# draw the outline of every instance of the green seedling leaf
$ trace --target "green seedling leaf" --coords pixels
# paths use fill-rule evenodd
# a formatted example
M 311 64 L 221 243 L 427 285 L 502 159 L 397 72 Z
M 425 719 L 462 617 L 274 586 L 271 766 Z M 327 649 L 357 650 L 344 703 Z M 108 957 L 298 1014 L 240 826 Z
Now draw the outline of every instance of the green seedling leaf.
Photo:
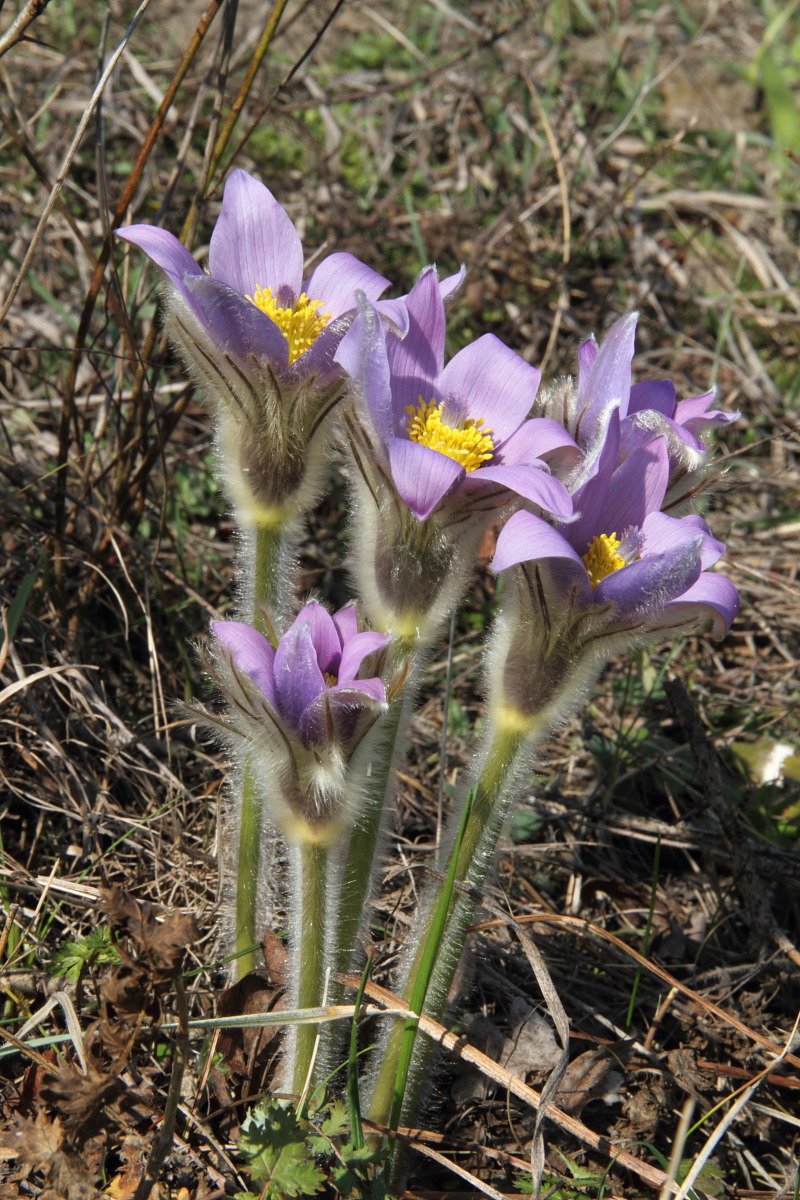
M 716 1163 L 709 1161 L 703 1167 L 696 1180 L 699 1192 L 712 1197 L 719 1197 L 725 1194 L 726 1189 L 722 1171 Z M 681 1161 L 677 1171 L 676 1179 L 679 1184 L 685 1179 L 695 1162 L 694 1158 L 686 1158 Z M 689 1194 L 697 1199 L 697 1194 L 692 1190 Z
M 266 1200 L 275 1200 L 314 1195 L 321 1190 L 325 1182 L 324 1174 L 312 1160 L 311 1151 L 306 1139 L 306 1131 L 298 1120 L 294 1107 L 286 1101 L 267 1101 L 254 1109 L 243 1122 L 239 1147 L 255 1180 L 266 1182 L 267 1186 L 260 1194 Z
M 6 618 L 6 624 L 9 642 L 13 642 L 16 631 L 26 607 L 31 591 L 39 576 L 39 569 L 37 568 L 24 576 L 14 597 L 8 607 Z M 0 627 L 0 648 L 3 644 L 5 639 L 5 631 Z
M 120 956 L 112 940 L 109 928 L 102 925 L 78 941 L 68 941 L 55 953 L 51 965 L 52 974 L 56 977 L 65 977 L 72 982 L 77 982 L 82 970 L 91 966 L 119 965 Z

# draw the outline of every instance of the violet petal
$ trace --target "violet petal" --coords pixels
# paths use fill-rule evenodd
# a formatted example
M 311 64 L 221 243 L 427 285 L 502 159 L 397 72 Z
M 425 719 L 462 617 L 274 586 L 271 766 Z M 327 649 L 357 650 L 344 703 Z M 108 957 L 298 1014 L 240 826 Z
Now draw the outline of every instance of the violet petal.
M 276 650 L 274 667 L 276 692 L 280 711 L 292 727 L 299 730 L 302 716 L 309 704 L 325 690 L 326 686 L 317 658 L 309 622 L 296 620 L 281 639 Z
M 622 612 L 642 611 L 649 608 L 659 608 L 682 594 L 698 579 L 701 571 L 700 558 L 702 535 L 696 534 L 661 554 L 646 556 L 610 574 L 600 581 L 594 590 L 594 597 L 598 603 L 614 601 Z
M 669 478 L 669 458 L 665 440 L 659 437 L 637 450 L 615 470 L 609 482 L 606 498 L 595 533 L 616 533 L 620 536 L 629 527 L 641 527 L 648 513 L 660 509 L 666 490 Z
M 387 336 L 387 349 L 392 381 L 392 416 L 393 433 L 401 436 L 405 431 L 408 419 L 407 406 L 416 406 L 421 396 L 425 403 L 444 398 L 434 389 L 443 364 L 445 328 L 445 315 L 435 271 L 431 268 L 422 273 L 406 299 L 409 318 L 409 330 L 402 340 L 392 335 Z
M 442 398 L 454 397 L 466 417 L 482 420 L 486 429 L 491 431 L 495 444 L 509 437 L 527 417 L 533 405 L 542 373 L 529 364 L 493 334 L 485 334 L 462 349 L 444 368 L 439 378 L 439 391 Z
M 573 512 L 572 499 L 563 484 L 540 465 L 536 466 L 528 464 L 490 464 L 467 475 L 467 482 L 470 486 L 492 482 L 499 484 L 562 520 L 570 518 Z
M 184 277 L 205 274 L 185 246 L 171 233 L 163 229 L 145 224 L 137 224 L 121 228 L 116 231 L 118 237 L 128 241 L 142 249 L 155 264 L 161 268 L 182 294 L 184 293 Z
M 371 303 L 376 301 L 389 285 L 389 281 L 348 252 L 337 252 L 330 255 L 319 264 L 304 283 L 302 289 L 311 300 L 322 301 L 320 311 L 327 312 L 331 319 L 358 308 L 354 293 L 360 289 Z
M 234 621 L 217 621 L 210 624 L 213 632 L 219 642 L 231 656 L 237 668 L 251 679 L 266 697 L 273 707 L 277 707 L 274 674 L 275 651 L 267 639 L 262 633 L 246 623 Z
M 628 409 L 628 415 L 645 409 L 654 410 L 669 418 L 674 416 L 676 404 L 676 392 L 674 384 L 670 379 L 652 381 L 643 381 L 633 384 L 631 388 Z
M 252 360 L 262 363 L 269 360 L 278 370 L 285 367 L 288 361 L 288 342 L 278 326 L 267 316 L 232 288 L 205 275 L 185 277 L 184 294 L 195 312 L 221 350 L 229 353 L 246 365 Z
M 288 286 L 296 296 L 300 290 L 303 267 L 303 252 L 299 236 L 289 216 L 267 188 L 243 170 L 236 168 L 230 174 L 225 185 L 221 211 L 210 240 L 209 267 L 212 275 L 245 296 L 254 294 L 259 287 L 270 287 L 274 292 L 282 286 Z
M 494 558 L 491 565 L 493 571 L 497 573 L 517 564 L 531 560 L 553 558 L 569 560 L 577 565 L 584 577 L 587 573 L 580 557 L 559 531 L 542 519 L 526 511 L 515 513 L 505 524 L 498 537 Z
M 403 438 L 389 437 L 387 444 L 390 467 L 397 491 L 412 513 L 420 520 L 425 520 L 440 502 L 464 477 L 465 471 L 456 461 L 435 450 Z
M 313 600 L 302 607 L 295 621 L 308 624 L 317 662 L 321 672 L 338 676 L 340 671 L 340 662 L 342 645 L 339 631 L 327 609 L 317 601 Z
M 365 631 L 352 636 L 343 644 L 338 673 L 339 684 L 344 684 L 350 681 L 356 680 L 363 661 L 368 655 L 383 648 L 388 643 L 388 638 L 380 633 L 371 631 Z M 359 686 L 363 683 L 359 679 Z

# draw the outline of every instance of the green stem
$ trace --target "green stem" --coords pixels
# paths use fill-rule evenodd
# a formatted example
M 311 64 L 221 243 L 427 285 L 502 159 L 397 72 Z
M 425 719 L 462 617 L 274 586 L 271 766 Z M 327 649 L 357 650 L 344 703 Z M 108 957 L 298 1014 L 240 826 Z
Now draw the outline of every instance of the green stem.
M 394 789 L 396 760 L 404 751 L 403 740 L 413 709 L 413 689 L 405 688 L 392 702 L 389 713 L 384 716 L 384 740 L 379 753 L 373 762 L 367 788 L 360 801 L 356 823 L 352 831 L 343 869 L 341 889 L 336 908 L 336 925 L 332 939 L 334 972 L 343 973 L 352 968 L 360 937 L 369 915 L 367 904 L 377 866 L 376 859 L 389 801 Z
M 295 1007 L 310 1008 L 320 1006 L 325 992 L 326 941 L 325 937 L 329 848 L 315 844 L 308 844 L 292 848 L 294 875 L 292 898 L 296 910 L 293 916 L 294 942 L 292 949 L 292 957 L 297 973 Z M 303 1092 L 311 1067 L 318 1030 L 317 1025 L 299 1025 L 291 1036 L 294 1040 L 294 1053 L 292 1059 L 292 1091 L 299 1095 Z
M 296 538 L 293 521 L 278 525 L 259 525 L 245 532 L 245 536 L 252 539 L 252 550 L 250 554 L 252 569 L 247 584 L 250 589 L 247 606 L 249 610 L 245 618 L 268 634 L 263 618 L 264 609 L 273 621 L 278 619 L 285 607 L 290 579 L 289 562 Z
M 258 888 L 263 836 L 263 798 L 253 776 L 252 761 L 247 759 L 244 766 L 239 804 L 239 848 L 236 873 L 235 947 L 236 955 L 235 964 L 236 978 L 240 979 L 256 968 L 258 948 L 261 940 L 256 929 Z
M 264 789 L 256 775 L 252 758 L 246 754 L 241 770 L 241 788 L 238 798 L 238 851 L 236 865 L 235 922 L 235 978 L 240 979 L 258 966 L 258 952 L 261 941 L 258 911 L 265 837 Z M 243 529 L 246 540 L 244 571 L 247 589 L 245 619 L 269 635 L 269 630 L 264 620 L 265 611 L 272 620 L 285 604 L 291 580 L 287 567 L 296 536 L 294 522 L 267 524 Z
M 435 964 L 426 992 L 425 1012 L 438 1019 L 444 1009 L 460 955 L 466 930 L 472 919 L 475 903 L 471 892 L 483 886 L 520 777 L 529 760 L 531 746 L 537 738 L 533 730 L 502 729 L 494 728 L 476 786 L 473 790 L 470 818 L 455 848 L 456 859 L 454 876 L 463 886 L 453 897 Z M 394 1101 L 404 1037 L 404 1025 L 396 1021 L 389 1033 L 375 1078 L 368 1114 L 370 1120 L 386 1125 L 390 1116 L 402 1120 L 415 1109 L 430 1048 L 426 1039 L 417 1039 L 406 1079 L 399 1081 L 405 1096 L 400 1114 Z M 409 941 L 416 949 L 406 972 L 402 995 L 409 1006 L 415 992 L 418 975 L 424 963 L 426 946 L 446 885 L 445 879 L 436 885 Z

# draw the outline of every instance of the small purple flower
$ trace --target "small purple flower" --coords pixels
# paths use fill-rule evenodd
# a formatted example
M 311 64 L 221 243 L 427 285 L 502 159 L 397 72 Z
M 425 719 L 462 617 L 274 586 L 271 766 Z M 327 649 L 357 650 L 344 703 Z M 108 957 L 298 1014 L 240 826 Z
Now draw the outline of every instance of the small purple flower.
M 735 587 L 725 577 L 706 572 L 723 554 L 725 546 L 714 538 L 706 523 L 696 514 L 677 519 L 659 511 L 667 475 L 666 449 L 661 438 L 638 451 L 614 473 L 604 503 L 571 526 L 556 528 L 530 513 L 518 512 L 505 525 L 498 538 L 492 569 L 499 572 L 521 563 L 540 568 L 539 577 L 552 608 L 595 616 L 606 633 L 625 628 L 653 631 L 711 620 L 713 636 L 722 637 L 737 614 L 739 602 Z M 599 630 L 592 626 L 593 638 Z
M 445 310 L 435 270 L 425 269 L 406 299 L 410 327 L 404 338 L 385 333 L 372 307 L 365 304 L 335 355 L 362 394 L 374 433 L 374 446 L 400 498 L 419 522 L 435 514 L 460 517 L 467 510 L 524 500 L 564 519 L 572 513 L 570 498 L 562 483 L 549 473 L 548 462 L 571 466 L 579 457 L 573 437 L 556 420 L 527 420 L 540 381 L 540 373 L 490 333 L 482 336 L 444 364 Z
M 541 392 L 535 411 L 561 421 L 574 437 L 583 454 L 580 462 L 565 482 L 573 496 L 576 511 L 581 511 L 580 491 L 600 468 L 608 471 L 659 435 L 667 446 L 669 475 L 663 506 L 677 516 L 691 507 L 691 499 L 705 485 L 709 472 L 707 447 L 698 435 L 736 420 L 740 414 L 709 408 L 714 399 L 714 391 L 682 401 L 676 399 L 676 388 L 671 380 L 632 382 L 632 363 L 638 314 L 632 312 L 614 323 L 599 346 L 592 336 L 578 350 L 578 384 L 566 380 Z M 610 454 L 609 443 L 613 444 L 614 454 Z
M 304 750 L 311 751 L 335 746 L 351 747 L 354 740 L 386 705 L 385 686 L 379 677 L 359 678 L 365 658 L 386 645 L 388 639 L 377 632 L 359 632 L 355 605 L 347 605 L 332 616 L 317 601 L 307 603 L 274 649 L 266 637 L 248 624 L 236 621 L 212 622 L 213 631 L 236 671 L 250 679 L 261 694 L 277 725 L 291 742 L 298 742 Z

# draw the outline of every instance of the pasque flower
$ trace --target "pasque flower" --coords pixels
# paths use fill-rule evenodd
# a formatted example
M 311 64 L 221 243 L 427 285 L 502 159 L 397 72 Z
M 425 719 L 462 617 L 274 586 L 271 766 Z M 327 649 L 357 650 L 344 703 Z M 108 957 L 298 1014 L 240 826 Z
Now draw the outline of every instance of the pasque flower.
M 376 450 L 383 459 L 399 496 L 418 520 L 425 520 L 438 508 L 442 522 L 459 516 L 471 506 L 480 506 L 490 497 L 495 508 L 499 499 L 522 498 L 562 518 L 571 514 L 571 503 L 562 483 L 549 472 L 547 461 L 571 462 L 578 458 L 573 438 L 556 420 L 527 420 L 542 374 L 491 334 L 483 335 L 444 364 L 445 308 L 434 268 L 424 270 L 406 299 L 410 327 L 402 338 L 386 332 L 365 305 L 335 356 L 359 387 L 374 433 Z
M 657 437 L 636 450 L 612 472 L 601 459 L 596 477 L 582 489 L 581 515 L 574 523 L 555 526 L 528 512 L 515 513 L 500 532 L 492 567 L 507 574 L 507 601 L 490 658 L 489 683 L 498 719 L 551 727 L 571 710 L 611 655 L 648 641 L 666 631 L 683 632 L 708 626 L 714 637 L 724 636 L 738 610 L 738 594 L 729 580 L 708 570 L 726 549 L 696 513 L 678 519 L 661 511 L 669 480 L 670 459 L 665 437 Z
M 355 605 L 347 605 L 332 616 L 317 601 L 308 602 L 275 647 L 260 631 L 243 622 L 227 621 L 211 623 L 226 670 L 225 689 L 232 703 L 234 723 L 249 740 L 276 810 L 276 819 L 291 837 L 293 831 L 307 838 L 316 830 L 325 839 L 339 826 L 345 799 L 345 768 L 354 751 L 387 703 L 383 681 L 378 675 L 362 677 L 366 658 L 385 647 L 388 638 L 376 632 L 359 632 Z
M 486 334 L 444 363 L 445 319 L 442 288 L 432 267 L 423 271 L 406 299 L 409 329 L 403 338 L 385 331 L 373 306 L 366 301 L 335 356 L 349 375 L 358 406 L 345 420 L 347 439 L 362 485 L 362 500 L 355 513 L 359 525 L 354 543 L 357 560 L 356 576 L 372 623 L 415 643 L 430 640 L 466 581 L 476 540 L 499 511 L 524 502 L 562 518 L 570 517 L 572 505 L 568 492 L 550 468 L 570 469 L 580 456 L 573 437 L 554 419 L 528 420 L 541 374 L 493 335 Z
M 740 414 L 711 408 L 715 395 L 714 391 L 678 402 L 675 386 L 671 380 L 632 382 L 632 363 L 638 314 L 633 312 L 614 322 L 599 346 L 592 336 L 578 350 L 578 379 L 557 382 L 539 393 L 534 412 L 557 419 L 571 432 L 582 451 L 582 457 L 566 481 L 578 511 L 581 506 L 576 493 L 597 473 L 602 455 L 606 471 L 657 435 L 663 437 L 668 451 L 669 477 L 661 507 L 677 516 L 693 508 L 697 494 L 706 485 L 710 472 L 709 453 L 701 435 L 737 419 Z M 614 461 L 608 442 L 613 442 Z
M 234 502 L 251 524 L 287 508 L 301 511 L 313 501 L 324 466 L 325 419 L 337 396 L 341 374 L 333 356 L 356 310 L 356 291 L 376 302 L 390 282 L 347 252 L 330 254 L 304 279 L 302 244 L 291 219 L 266 187 L 239 168 L 226 181 L 221 211 L 211 236 L 207 274 L 173 233 L 141 223 L 118 231 L 120 236 L 143 249 L 162 270 L 169 281 L 166 327 L 218 416 L 223 469 Z M 402 328 L 406 315 L 401 301 L 383 301 L 380 310 Z

